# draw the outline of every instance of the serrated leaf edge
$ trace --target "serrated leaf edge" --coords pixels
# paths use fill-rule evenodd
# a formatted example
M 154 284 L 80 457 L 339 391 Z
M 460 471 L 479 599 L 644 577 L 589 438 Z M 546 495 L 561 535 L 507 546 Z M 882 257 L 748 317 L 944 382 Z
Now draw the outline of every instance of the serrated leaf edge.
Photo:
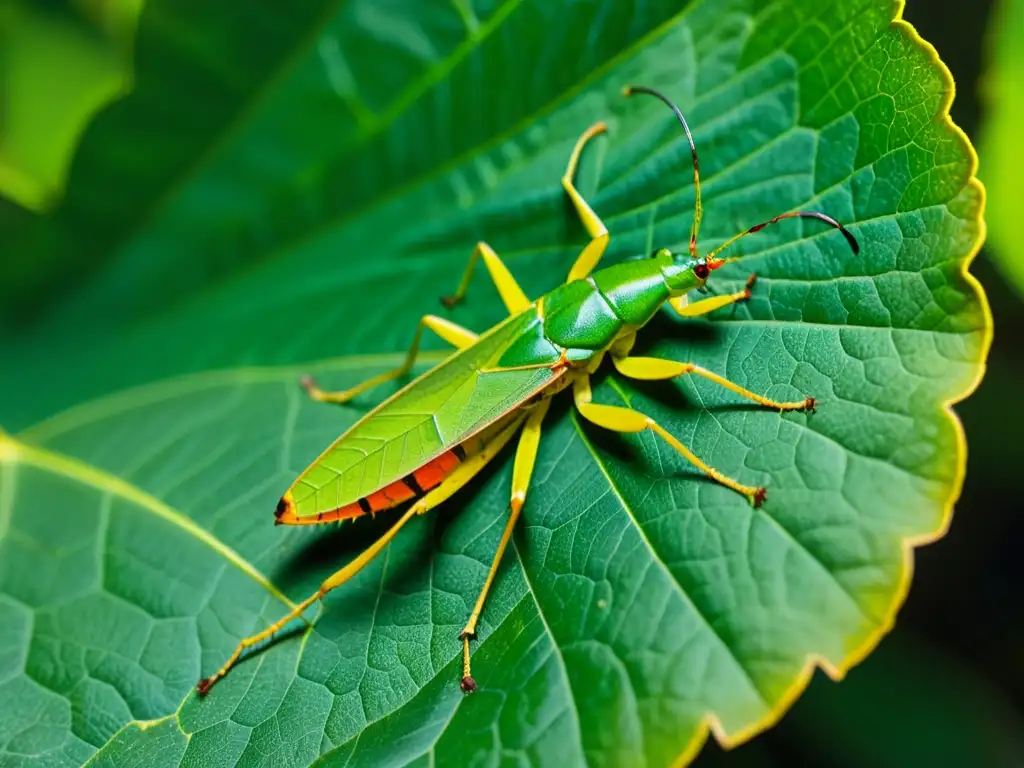
M 949 111 L 955 97 L 955 80 L 933 45 L 921 37 L 914 26 L 903 18 L 906 0 L 897 0 L 891 28 L 906 34 L 911 42 L 926 52 L 948 86 L 946 99 L 937 116 L 953 134 L 961 139 L 969 154 L 971 169 L 967 185 L 978 191 L 980 200 L 977 219 L 979 234 L 961 263 L 961 276 L 977 297 L 984 320 L 983 337 L 976 376 L 962 392 L 944 401 L 941 408 L 954 428 L 956 443 L 956 474 L 938 526 L 934 531 L 903 539 L 903 565 L 901 578 L 883 621 L 863 642 L 836 665 L 823 656 L 812 653 L 779 700 L 764 717 L 731 734 L 726 731 L 716 714 L 708 713 L 683 751 L 672 765 L 676 768 L 686 768 L 701 751 L 710 732 L 724 749 L 729 750 L 741 745 L 775 725 L 799 698 L 807 687 L 816 669 L 820 668 L 835 682 L 841 681 L 850 670 L 868 656 L 895 624 L 896 617 L 908 594 L 913 575 L 915 548 L 932 543 L 944 537 L 950 526 L 954 507 L 961 493 L 966 472 L 967 447 L 965 431 L 952 406 L 970 396 L 978 387 L 985 374 L 985 363 L 991 346 L 994 333 L 992 314 L 983 286 L 968 270 L 985 242 L 986 228 L 984 217 L 986 194 L 984 184 L 977 178 L 978 156 L 966 133 L 952 121 Z
M 730 734 L 715 713 L 708 712 L 672 766 L 682 768 L 690 764 L 701 751 L 710 733 L 726 751 L 741 745 L 775 725 L 805 691 L 816 669 L 820 668 L 835 682 L 841 681 L 850 670 L 866 658 L 895 624 L 895 619 L 908 594 L 914 568 L 914 549 L 942 539 L 950 527 L 954 506 L 961 493 L 966 472 L 967 445 L 965 432 L 953 406 L 970 396 L 981 383 L 993 337 L 993 318 L 983 286 L 968 270 L 985 242 L 985 187 L 977 177 L 978 156 L 967 134 L 952 121 L 949 110 L 955 98 L 955 80 L 933 45 L 921 37 L 914 26 L 903 18 L 906 0 L 896 0 L 891 28 L 907 35 L 910 41 L 926 52 L 948 87 L 945 101 L 935 119 L 942 121 L 950 132 L 961 139 L 969 155 L 971 169 L 968 184 L 979 192 L 978 236 L 961 263 L 961 277 L 974 292 L 985 320 L 976 376 L 962 392 L 942 402 L 942 408 L 954 429 L 956 444 L 956 474 L 938 526 L 934 531 L 903 539 L 903 565 L 901 577 L 882 623 L 856 648 L 836 665 L 823 656 L 811 653 L 787 690 L 762 718 Z M 79 477 L 90 484 L 134 501 L 198 536 L 288 605 L 293 605 L 279 590 L 243 558 L 185 516 L 132 485 L 81 462 L 18 442 L 0 432 L 0 465 L 19 460 Z M 285 378 L 280 368 L 256 367 L 181 376 L 155 384 L 146 384 L 67 409 L 24 430 L 20 435 L 37 441 L 102 418 L 114 399 L 122 400 L 128 393 L 135 407 L 172 389 L 184 393 L 220 383 L 228 377 L 244 380 L 276 380 Z M 348 356 L 326 363 L 327 367 L 356 367 L 388 361 L 405 355 L 378 355 Z M 152 721 L 129 721 L 117 733 L 134 726 L 144 730 L 178 715 L 174 713 Z M 678 14 L 653 32 L 658 33 L 679 18 Z

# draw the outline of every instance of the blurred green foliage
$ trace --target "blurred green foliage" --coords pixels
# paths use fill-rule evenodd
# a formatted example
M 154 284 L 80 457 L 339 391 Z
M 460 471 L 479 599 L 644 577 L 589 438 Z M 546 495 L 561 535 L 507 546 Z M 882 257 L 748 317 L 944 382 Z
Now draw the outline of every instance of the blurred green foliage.
M 0 194 L 36 212 L 52 209 L 60 200 L 71 159 L 82 131 L 96 112 L 130 88 L 132 38 L 141 0 L 76 0 L 72 3 L 7 0 L 0 4 Z
M 1024 88 L 1024 0 L 1000 0 L 992 14 L 987 37 L 988 66 L 980 87 L 986 103 L 986 116 L 979 141 L 981 164 L 979 173 L 988 190 L 987 216 L 989 248 L 1006 277 L 1024 294 L 1024 241 L 1019 228 L 1024 195 Z

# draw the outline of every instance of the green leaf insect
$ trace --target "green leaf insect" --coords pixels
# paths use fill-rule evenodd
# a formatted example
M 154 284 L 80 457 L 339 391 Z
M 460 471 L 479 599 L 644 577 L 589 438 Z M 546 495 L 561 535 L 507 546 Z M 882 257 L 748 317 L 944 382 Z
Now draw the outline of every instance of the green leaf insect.
M 511 511 L 478 599 L 461 634 L 463 658 L 462 692 L 476 691 L 470 663 L 470 648 L 488 593 L 526 499 L 540 439 L 542 422 L 556 393 L 571 389 L 576 409 L 586 421 L 618 433 L 653 431 L 713 480 L 747 497 L 756 508 L 766 501 L 767 488 L 745 485 L 709 466 L 652 418 L 628 407 L 592 403 L 590 378 L 607 356 L 621 375 L 638 380 L 665 380 L 688 374 L 700 375 L 760 405 L 782 411 L 815 410 L 814 396 L 791 402 L 770 400 L 694 363 L 630 355 L 638 333 L 666 303 L 682 317 L 699 316 L 751 297 L 753 274 L 741 291 L 688 302 L 690 291 L 703 291 L 712 272 L 732 260 L 718 256 L 734 242 L 781 220 L 794 217 L 817 219 L 840 231 L 856 255 L 860 247 L 851 233 L 824 212 L 786 212 L 739 233 L 703 257 L 698 253 L 698 234 L 702 216 L 698 155 L 683 113 L 664 95 L 647 87 L 627 87 L 624 94 L 645 93 L 661 99 L 672 109 L 684 129 L 692 154 L 696 203 L 687 254 L 659 248 L 651 258 L 625 262 L 594 271 L 609 242 L 608 229 L 572 183 L 577 163 L 586 142 L 607 129 L 601 121 L 586 129 L 574 147 L 561 182 L 590 237 L 562 285 L 534 301 L 529 300 L 496 253 L 485 242 L 476 245 L 455 295 L 441 300 L 450 308 L 464 297 L 477 261 L 483 260 L 510 316 L 481 336 L 436 315 L 423 315 L 404 364 L 346 391 L 325 393 L 308 377 L 301 382 L 309 395 L 320 402 L 345 403 L 368 389 L 406 374 L 414 366 L 424 328 L 429 328 L 458 351 L 369 412 L 322 453 L 285 492 L 275 511 L 277 525 L 311 525 L 356 518 L 412 502 L 394 525 L 350 563 L 326 579 L 318 590 L 266 629 L 242 640 L 222 668 L 196 685 L 201 696 L 226 674 L 247 648 L 272 636 L 329 592 L 347 582 L 388 545 L 409 520 L 438 506 L 467 484 L 518 433 L 511 488 Z

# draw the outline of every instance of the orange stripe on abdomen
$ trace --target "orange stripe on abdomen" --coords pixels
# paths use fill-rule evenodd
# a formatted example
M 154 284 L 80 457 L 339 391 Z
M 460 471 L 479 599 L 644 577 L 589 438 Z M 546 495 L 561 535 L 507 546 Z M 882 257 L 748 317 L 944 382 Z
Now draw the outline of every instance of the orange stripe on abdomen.
M 297 517 L 289 504 L 283 508 L 279 503 L 276 524 L 307 525 L 352 519 L 392 508 L 399 504 L 417 497 L 440 484 L 447 476 L 451 474 L 465 457 L 465 453 L 461 446 L 456 447 L 432 460 L 403 479 L 395 481 L 387 486 L 345 506 L 313 516 Z
M 417 484 L 423 491 L 427 491 L 441 483 L 445 478 L 453 472 L 460 462 L 454 451 L 449 451 L 413 472 L 412 476 Z

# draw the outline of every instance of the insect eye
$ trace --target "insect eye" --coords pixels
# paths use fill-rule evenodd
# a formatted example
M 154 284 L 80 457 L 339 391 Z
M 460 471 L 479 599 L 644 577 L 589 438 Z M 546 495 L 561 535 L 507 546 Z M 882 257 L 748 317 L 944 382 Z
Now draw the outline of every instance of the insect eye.
M 710 269 L 705 263 L 700 263 L 695 265 L 693 269 L 694 273 L 698 279 L 703 280 L 707 279 L 710 273 Z

